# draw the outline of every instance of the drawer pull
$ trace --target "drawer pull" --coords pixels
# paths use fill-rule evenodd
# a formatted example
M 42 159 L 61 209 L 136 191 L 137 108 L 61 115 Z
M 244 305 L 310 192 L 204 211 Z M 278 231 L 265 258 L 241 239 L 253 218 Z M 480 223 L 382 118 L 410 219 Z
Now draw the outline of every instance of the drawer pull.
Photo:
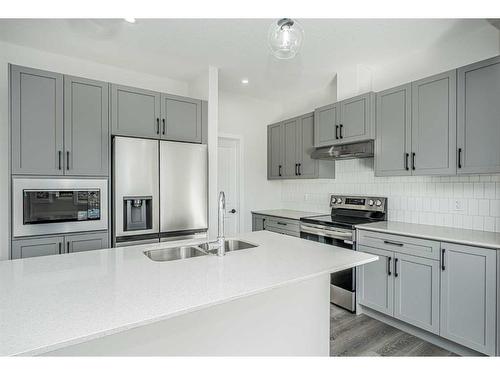
M 285 226 L 288 224 L 283 222 L 277 221 L 277 224 L 281 225 L 285 225 Z
M 384 239 L 384 243 L 387 244 L 396 246 L 401 247 L 404 245 L 404 244 L 396 242 L 385 240 Z

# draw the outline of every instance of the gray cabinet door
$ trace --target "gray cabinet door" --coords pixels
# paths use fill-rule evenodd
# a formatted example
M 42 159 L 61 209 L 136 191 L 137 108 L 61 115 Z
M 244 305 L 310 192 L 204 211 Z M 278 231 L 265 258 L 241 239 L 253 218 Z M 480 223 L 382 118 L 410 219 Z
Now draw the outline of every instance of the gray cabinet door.
M 108 176 L 108 146 L 109 142 L 108 83 L 75 77 L 64 76 L 64 147 L 65 151 L 64 160 L 65 175 L 83 175 Z
M 29 239 L 20 239 L 12 241 L 12 259 L 17 259 L 41 256 L 61 254 L 64 251 L 63 246 L 64 237 L 48 237 Z
M 456 69 L 448 72 L 429 77 L 412 83 L 412 169 L 413 175 L 448 175 L 456 173 Z
M 314 147 L 320 147 L 329 146 L 340 142 L 339 135 L 339 128 L 338 130 L 340 115 L 339 102 L 316 109 L 314 112 Z
M 491 59 L 460 68 L 458 72 L 458 132 L 457 136 L 458 144 L 458 173 L 500 173 L 500 149 L 499 145 L 500 135 L 500 57 Z
M 413 325 L 439 335 L 439 279 L 440 275 L 439 266 L 439 261 L 422 258 L 399 253 L 395 253 L 394 284 L 394 317 Z
M 340 113 L 339 136 L 341 143 L 347 143 L 361 141 L 370 139 L 374 139 L 374 93 L 368 93 L 344 100 L 340 104 Z
M 111 111 L 112 134 L 143 137 L 158 138 L 160 134 L 160 94 L 156 92 L 147 90 L 117 85 L 112 84 L 111 87 Z
M 254 214 L 252 216 L 252 231 L 260 231 L 265 229 L 264 227 L 265 217 L 260 215 Z
M 268 164 L 268 179 L 280 179 L 282 176 L 282 166 L 283 162 L 282 147 L 282 123 L 277 123 L 268 126 L 268 146 L 267 150 Z
M 12 174 L 63 175 L 62 157 L 63 149 L 63 75 L 19 66 L 10 66 L 11 78 L 11 110 Z
M 442 243 L 441 275 L 441 306 L 440 335 L 448 339 L 480 352 L 491 355 L 495 355 L 496 309 L 496 250 L 446 243 Z
M 406 84 L 377 93 L 376 98 L 376 127 L 375 154 L 375 172 L 376 176 L 392 176 L 411 175 L 410 165 L 411 141 L 411 84 Z
M 313 178 L 318 177 L 318 161 L 311 158 L 311 153 L 314 149 L 314 113 L 310 113 L 298 118 L 297 151 L 297 158 L 299 178 Z
M 96 250 L 108 248 L 108 232 L 98 232 L 94 233 L 88 233 L 84 234 L 72 235 L 65 236 L 66 246 L 66 252 L 71 253 L 76 252 Z
M 392 267 L 394 260 L 394 253 L 389 251 L 372 248 L 360 245 L 358 245 L 358 251 L 376 255 L 380 258 L 376 261 L 357 268 L 357 295 L 359 304 L 363 305 L 388 315 L 393 315 L 394 307 L 394 281 Z
M 295 118 L 290 120 L 284 121 L 282 125 L 283 141 L 283 162 L 282 175 L 284 178 L 297 177 L 297 154 L 298 132 L 298 124 L 299 122 L 297 118 Z
M 202 142 L 201 100 L 170 95 L 162 94 L 161 97 L 161 138 L 166 140 L 198 143 Z

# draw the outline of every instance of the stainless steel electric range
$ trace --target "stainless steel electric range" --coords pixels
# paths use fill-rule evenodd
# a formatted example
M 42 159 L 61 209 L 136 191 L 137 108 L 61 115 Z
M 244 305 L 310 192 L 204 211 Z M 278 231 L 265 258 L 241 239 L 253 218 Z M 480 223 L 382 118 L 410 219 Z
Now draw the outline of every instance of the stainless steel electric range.
M 330 200 L 331 214 L 304 218 L 300 219 L 300 230 L 301 238 L 332 245 L 354 250 L 356 250 L 355 240 L 355 225 L 386 220 L 387 206 L 387 198 L 381 197 L 359 196 L 351 196 L 331 195 Z M 355 295 L 356 289 L 356 270 L 354 268 L 331 274 L 331 280 L 330 292 L 331 302 L 348 310 L 354 312 L 356 307 Z

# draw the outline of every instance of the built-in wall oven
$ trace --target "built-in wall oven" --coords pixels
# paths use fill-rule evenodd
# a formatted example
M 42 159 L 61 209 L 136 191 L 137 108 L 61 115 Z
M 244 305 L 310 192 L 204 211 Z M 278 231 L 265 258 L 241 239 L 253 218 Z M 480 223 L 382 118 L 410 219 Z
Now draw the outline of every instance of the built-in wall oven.
M 343 196 L 331 195 L 330 204 L 332 208 L 331 214 L 319 216 L 302 218 L 300 221 L 300 234 L 302 238 L 326 244 L 353 250 L 356 250 L 355 243 L 355 225 L 370 222 L 384 220 L 386 219 L 386 213 L 387 199 L 379 197 Z M 353 312 L 355 311 L 356 302 L 355 298 L 356 288 L 356 269 L 352 268 L 331 274 L 330 297 L 331 302 Z
M 13 237 L 17 237 L 87 231 L 108 230 L 108 186 L 107 179 L 23 178 L 14 178 L 12 186 L 13 196 L 12 206 L 13 216 L 12 228 Z

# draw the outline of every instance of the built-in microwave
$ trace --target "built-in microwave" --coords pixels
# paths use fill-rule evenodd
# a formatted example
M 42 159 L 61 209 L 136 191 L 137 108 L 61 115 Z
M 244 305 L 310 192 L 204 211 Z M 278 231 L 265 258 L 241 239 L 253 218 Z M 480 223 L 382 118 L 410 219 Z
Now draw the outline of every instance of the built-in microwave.
M 108 229 L 108 198 L 108 188 L 107 179 L 79 179 L 13 178 L 12 190 L 13 194 L 12 206 L 13 214 L 13 237 L 40 235 L 74 232 L 104 230 Z

